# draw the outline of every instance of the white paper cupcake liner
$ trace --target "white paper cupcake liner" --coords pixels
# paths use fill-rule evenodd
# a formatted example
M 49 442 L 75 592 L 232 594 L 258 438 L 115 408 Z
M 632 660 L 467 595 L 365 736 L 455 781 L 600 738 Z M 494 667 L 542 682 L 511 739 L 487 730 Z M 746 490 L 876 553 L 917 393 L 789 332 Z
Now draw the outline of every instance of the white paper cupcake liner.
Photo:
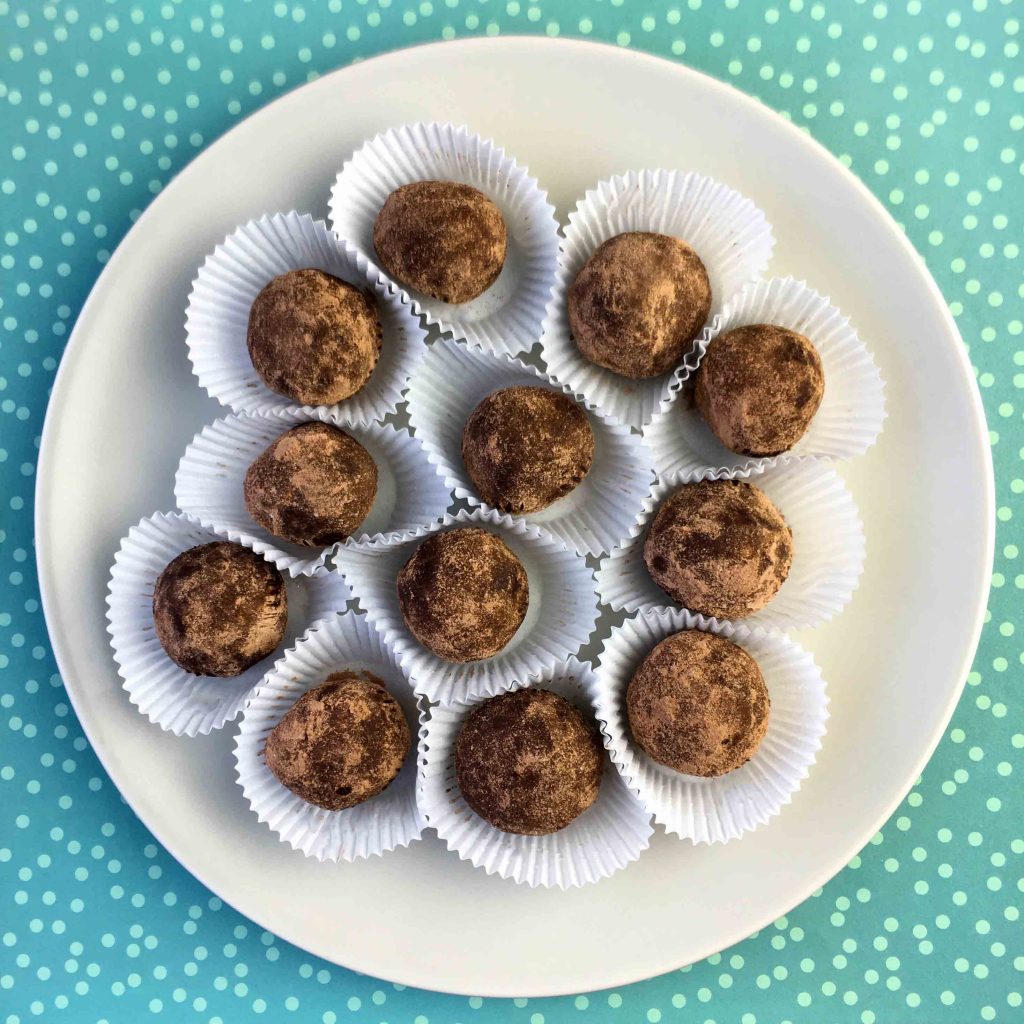
M 620 421 L 638 428 L 648 421 L 696 363 L 697 343 L 675 371 L 650 379 L 632 380 L 592 363 L 581 354 L 571 336 L 567 308 L 567 292 L 584 264 L 604 241 L 623 232 L 650 231 L 678 237 L 693 247 L 706 267 L 713 292 L 708 327 L 714 324 L 716 315 L 744 284 L 759 277 L 767 266 L 774 244 L 771 227 L 761 210 L 753 202 L 727 186 L 696 173 L 661 169 L 632 172 L 599 183 L 579 201 L 565 228 L 553 294 L 547 309 L 542 340 L 543 356 L 549 375 Z
M 653 830 L 650 818 L 614 767 L 606 766 L 596 802 L 567 827 L 551 835 L 533 836 L 504 833 L 477 815 L 461 796 L 456 778 L 454 753 L 459 731 L 475 703 L 433 708 L 422 735 L 417 797 L 426 820 L 453 853 L 490 873 L 532 886 L 571 888 L 597 882 L 633 862 L 648 847 Z M 572 658 L 545 673 L 534 685 L 551 690 L 573 702 L 596 727 L 593 703 L 598 681 L 589 666 Z
M 292 848 L 321 861 L 351 861 L 382 854 L 420 838 L 425 823 L 416 801 L 417 740 L 422 721 L 415 696 L 393 655 L 366 617 L 350 611 L 323 620 L 291 649 L 263 679 L 245 706 L 234 748 L 237 777 L 246 798 L 255 815 Z M 281 784 L 266 765 L 264 751 L 267 737 L 284 715 L 307 690 L 323 684 L 331 673 L 344 670 L 367 671 L 383 680 L 389 693 L 402 705 L 410 730 L 410 752 L 398 775 L 383 792 L 359 805 L 335 812 L 308 803 Z
M 366 259 L 383 281 L 429 323 L 480 348 L 513 355 L 531 348 L 538 338 L 554 278 L 558 244 L 558 227 L 554 209 L 534 178 L 493 142 L 455 125 L 426 122 L 390 128 L 365 143 L 346 161 L 332 189 L 329 203 L 331 228 Z M 373 243 L 373 226 L 389 194 L 402 185 L 425 180 L 453 181 L 471 185 L 489 197 L 501 211 L 508 230 L 508 246 L 505 264 L 496 282 L 479 297 L 464 304 L 448 304 L 401 285 L 379 267 Z
M 698 361 L 714 336 L 748 324 L 767 323 L 789 328 L 809 337 L 821 356 L 825 382 L 823 400 L 805 435 L 789 451 L 779 456 L 758 458 L 732 453 L 713 435 L 692 400 L 692 391 L 687 385 L 670 395 L 643 433 L 654 454 L 659 476 L 676 482 L 711 475 L 719 478 L 746 474 L 775 464 L 814 458 L 831 461 L 846 460 L 864 453 L 878 438 L 885 416 L 884 385 L 873 357 L 849 321 L 836 307 L 806 284 L 790 277 L 769 279 L 746 285 L 722 310 L 716 329 L 708 333 L 699 344 Z
M 539 371 L 512 358 L 471 350 L 451 340 L 432 345 L 407 393 L 410 422 L 428 454 L 456 495 L 475 505 L 487 505 L 478 498 L 462 460 L 461 445 L 465 423 L 478 403 L 498 389 L 519 385 L 541 387 L 563 394 L 565 389 L 552 382 Z M 572 492 L 543 510 L 519 518 L 541 526 L 581 554 L 600 554 L 610 550 L 627 535 L 653 482 L 650 455 L 639 436 L 594 409 L 587 410 L 595 441 L 594 461 L 588 475 Z
M 832 618 L 848 603 L 859 582 L 865 558 L 865 538 L 855 501 L 836 472 L 823 464 L 799 463 L 771 468 L 749 480 L 772 500 L 793 532 L 793 559 L 788 578 L 768 605 L 739 621 L 751 631 L 777 630 L 786 631 L 819 625 Z M 652 579 L 642 556 L 649 525 L 662 502 L 676 487 L 660 481 L 646 502 L 629 540 L 604 560 L 596 573 L 597 589 L 602 601 L 613 608 L 629 611 L 679 607 Z M 714 617 L 696 615 L 702 625 L 719 623 Z
M 386 547 L 342 548 L 335 557 L 336 568 L 344 574 L 361 606 L 395 652 L 417 691 L 432 701 L 447 703 L 489 696 L 532 681 L 579 650 L 593 631 L 599 613 L 592 573 L 583 559 L 546 531 L 488 509 L 479 508 L 471 512 L 461 511 L 431 526 L 429 533 L 465 526 L 478 526 L 498 534 L 523 564 L 529 580 L 529 607 L 523 623 L 506 648 L 491 658 L 469 663 L 450 663 L 432 653 L 415 639 L 401 615 L 396 588 L 397 575 L 421 542 L 422 538 Z
M 311 420 L 303 413 L 232 414 L 203 429 L 193 440 L 180 462 L 175 479 L 175 497 L 179 508 L 234 540 L 244 543 L 291 575 L 310 574 L 323 567 L 341 543 L 319 548 L 305 547 L 274 536 L 250 517 L 244 501 L 243 482 L 250 465 L 271 443 L 296 424 Z M 368 516 L 357 533 L 343 543 L 350 546 L 374 542 L 388 543 L 410 538 L 425 532 L 431 522 L 443 518 L 451 499 L 450 488 L 428 462 L 421 443 L 404 430 L 388 425 L 373 424 L 361 427 L 342 427 L 368 450 L 378 469 L 377 496 Z M 320 418 L 336 425 L 334 415 Z
M 829 708 L 825 683 L 813 658 L 795 642 L 778 634 L 753 635 L 742 626 L 710 625 L 684 611 L 664 610 L 641 613 L 616 627 L 604 645 L 596 673 L 595 705 L 612 759 L 630 788 L 637 792 L 643 805 L 667 831 L 699 843 L 727 842 L 767 822 L 789 803 L 815 760 L 825 734 Z M 760 747 L 745 765 L 717 779 L 683 775 L 654 761 L 631 739 L 625 700 L 629 682 L 642 661 L 659 642 L 682 629 L 700 628 L 724 636 L 744 648 L 758 662 L 771 700 L 768 728 Z
M 264 216 L 240 226 L 205 259 L 193 284 L 186 313 L 187 351 L 200 385 L 215 399 L 237 412 L 305 412 L 312 415 L 328 409 L 342 424 L 365 425 L 380 419 L 396 407 L 408 379 L 425 350 L 425 333 L 411 311 L 377 279 L 377 275 L 360 255 L 345 248 L 323 221 L 313 220 L 309 215 L 290 212 Z M 316 268 L 374 293 L 383 332 L 380 359 L 365 387 L 349 398 L 332 406 L 305 407 L 268 389 L 257 374 L 249 356 L 246 341 L 250 309 L 258 293 L 273 278 L 293 269 Z
M 152 603 L 154 586 L 162 570 L 180 553 L 195 546 L 227 538 L 182 513 L 156 513 L 140 521 L 122 541 L 112 567 L 107 596 L 107 624 L 116 663 L 130 700 L 149 720 L 178 736 L 206 735 L 235 718 L 257 681 L 312 623 L 345 607 L 351 596 L 347 584 L 336 574 L 322 574 L 316 577 L 284 578 L 288 603 L 288 622 L 282 644 L 270 655 L 237 677 L 219 678 L 192 675 L 176 665 L 166 654 L 154 630 Z

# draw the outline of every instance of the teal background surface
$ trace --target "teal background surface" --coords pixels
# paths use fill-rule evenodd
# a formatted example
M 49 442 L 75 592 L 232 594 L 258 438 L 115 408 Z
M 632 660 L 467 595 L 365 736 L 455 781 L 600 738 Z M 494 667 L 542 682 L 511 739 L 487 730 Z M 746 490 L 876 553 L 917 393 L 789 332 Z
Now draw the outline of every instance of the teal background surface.
M 285 1021 L 447 1024 L 451 1022 L 678 1021 L 730 1024 L 1016 1021 L 1024 1019 L 1024 827 L 1022 673 L 1024 378 L 1024 278 L 1019 246 L 1024 235 L 1024 64 L 1020 56 L 1020 5 L 995 0 L 850 2 L 723 0 L 480 3 L 475 0 L 330 0 L 326 2 L 0 2 L 0 1021 Z M 631 987 L 558 999 L 480 1000 L 405 989 L 319 962 L 249 923 L 203 888 L 154 842 L 106 777 L 77 724 L 49 649 L 33 565 L 32 518 L 34 466 L 50 385 L 74 319 L 109 255 L 144 207 L 193 156 L 252 110 L 316 75 L 387 50 L 429 40 L 506 33 L 580 36 L 644 50 L 691 65 L 749 92 L 808 130 L 862 178 L 899 221 L 936 276 L 969 348 L 988 414 L 997 478 L 998 533 L 995 572 L 984 636 L 963 698 L 935 757 L 895 815 L 840 875 L 791 914 L 720 956 Z

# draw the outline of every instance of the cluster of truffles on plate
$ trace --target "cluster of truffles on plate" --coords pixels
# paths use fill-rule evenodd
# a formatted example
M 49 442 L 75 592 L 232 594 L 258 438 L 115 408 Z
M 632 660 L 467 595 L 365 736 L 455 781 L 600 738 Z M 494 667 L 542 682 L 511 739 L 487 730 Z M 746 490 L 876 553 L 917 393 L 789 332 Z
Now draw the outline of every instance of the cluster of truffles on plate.
M 615 731 L 661 780 L 713 780 L 743 768 L 767 740 L 778 671 L 743 622 L 768 607 L 789 580 L 801 535 L 785 519 L 791 507 L 764 477 L 718 468 L 656 479 L 649 461 L 619 520 L 599 507 L 623 480 L 608 469 L 629 462 L 611 438 L 644 448 L 649 422 L 619 422 L 600 399 L 556 374 L 540 337 L 549 375 L 534 371 L 499 348 L 473 353 L 457 324 L 490 317 L 496 297 L 520 287 L 523 238 L 507 192 L 428 177 L 380 190 L 357 246 L 339 242 L 379 276 L 354 283 L 317 266 L 296 264 L 263 284 L 254 281 L 243 349 L 266 390 L 304 408 L 269 433 L 245 434 L 230 485 L 260 543 L 219 539 L 182 551 L 157 575 L 152 593 L 153 634 L 171 662 L 188 675 L 220 680 L 240 677 L 278 655 L 304 610 L 280 571 L 347 582 L 363 609 L 343 613 L 379 640 L 392 668 L 339 653 L 290 678 L 253 725 L 253 759 L 272 790 L 308 815 L 344 811 L 405 792 L 418 745 L 401 676 L 420 694 L 421 729 L 444 725 L 446 806 L 460 796 L 479 826 L 515 836 L 544 837 L 601 816 L 609 786 L 619 786 L 649 827 L 652 808 L 617 754 Z M 588 252 L 565 255 L 544 282 L 576 362 L 627 397 L 649 380 L 688 371 L 677 404 L 737 456 L 768 460 L 791 451 L 807 434 L 826 394 L 825 370 L 811 319 L 801 332 L 771 316 L 735 316 L 719 331 L 721 254 L 707 243 L 698 217 L 692 239 L 671 234 L 670 219 L 650 218 L 666 230 L 583 232 Z M 389 348 L 389 302 L 399 302 L 457 337 L 419 378 L 415 361 L 405 367 L 411 424 L 445 487 L 483 508 L 418 524 L 398 540 L 371 536 L 397 485 L 374 432 L 398 403 L 345 417 L 346 409 L 403 350 Z M 588 602 L 584 554 L 607 555 L 596 580 L 629 543 L 632 590 L 650 579 L 671 611 L 652 628 L 645 608 L 611 632 L 595 672 L 575 661 L 569 642 L 516 659 L 562 612 L 547 575 L 573 555 Z M 572 545 L 552 526 L 567 508 L 603 520 L 607 535 L 598 546 Z M 426 443 L 413 395 L 449 385 L 460 401 L 431 404 L 423 422 L 444 425 L 444 452 Z M 303 549 L 322 549 L 317 565 L 286 561 L 265 536 Z M 425 665 L 446 680 L 439 704 L 426 700 Z M 326 620 L 321 618 L 265 677 L 271 681 Z M 198 516 L 210 535 L 249 538 L 237 520 L 230 530 Z M 430 746 L 422 740 L 416 774 L 418 809 Z M 373 579 L 368 601 L 351 573 L 361 563 Z M 582 640 L 600 612 L 595 601 L 579 634 Z M 614 690 L 615 722 L 602 695 L 606 682 Z M 640 647 L 613 646 L 633 628 Z M 620 771 L 606 778 L 607 748 Z M 487 683 L 460 691 L 451 679 Z M 278 407 L 255 409 L 272 424 Z M 246 366 L 246 385 L 264 394 Z
M 468 722 L 457 760 L 467 799 L 482 816 L 508 831 L 538 834 L 564 827 L 594 800 L 601 775 L 601 748 L 596 732 L 571 703 L 549 691 L 529 690 L 481 705 Z M 316 268 L 300 268 L 275 277 L 257 294 L 249 314 L 247 349 L 254 368 L 266 387 L 305 406 L 342 403 L 365 387 L 381 354 L 382 329 L 374 295 Z M 287 711 L 265 741 L 266 764 L 283 785 L 308 802 L 332 811 L 350 808 L 379 794 L 395 779 L 410 751 L 410 733 L 400 705 L 374 674 L 341 666 L 320 685 L 309 690 Z M 278 568 L 241 544 L 225 541 L 193 547 L 174 558 L 157 580 L 152 607 L 157 636 L 171 660 L 191 674 L 224 677 L 239 675 L 278 649 L 287 625 L 287 595 Z M 497 534 L 479 527 L 438 532 L 422 542 L 398 575 L 396 585 L 403 617 L 417 640 L 444 660 L 462 663 L 493 657 L 509 643 L 522 623 L 529 603 L 529 580 L 520 560 Z M 567 395 L 546 388 L 517 386 L 494 391 L 477 406 L 465 424 L 462 449 L 465 466 L 482 499 L 501 511 L 520 514 L 540 511 L 570 492 L 588 474 L 594 453 L 594 436 L 585 411 Z M 243 482 L 244 505 L 253 521 L 276 538 L 306 547 L 324 547 L 354 536 L 369 514 L 377 493 L 378 469 L 367 449 L 341 427 L 313 420 L 283 431 L 250 465 Z M 481 191 L 455 182 L 423 181 L 401 187 L 390 195 L 373 226 L 376 255 L 383 269 L 411 288 L 451 304 L 472 301 L 494 283 L 504 264 L 508 236 L 501 212 Z M 523 766 L 481 755 L 511 743 L 545 751 L 530 787 L 509 805 L 498 791 L 513 791 Z

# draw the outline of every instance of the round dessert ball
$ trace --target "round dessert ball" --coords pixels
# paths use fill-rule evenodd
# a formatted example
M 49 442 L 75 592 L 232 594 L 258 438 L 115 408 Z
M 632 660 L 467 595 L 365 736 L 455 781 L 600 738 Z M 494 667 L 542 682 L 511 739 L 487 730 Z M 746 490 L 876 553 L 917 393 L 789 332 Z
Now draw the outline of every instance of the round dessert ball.
M 788 577 L 793 555 L 792 533 L 778 509 L 760 489 L 744 481 L 709 481 L 682 485 L 663 502 L 650 527 L 644 546 L 644 559 L 654 582 L 677 602 L 692 611 L 720 618 L 739 618 L 752 614 L 770 601 Z
M 303 546 L 319 547 L 345 540 L 357 531 L 370 512 L 377 491 L 377 468 L 370 454 L 358 441 L 333 425 L 311 422 L 293 427 L 278 438 L 250 465 L 244 480 L 243 491 L 246 508 L 253 519 L 274 536 Z
M 411 632 L 421 644 L 446 661 L 461 663 L 486 659 L 498 653 L 508 644 L 525 618 L 529 600 L 529 586 L 526 572 L 519 560 L 499 536 L 481 528 L 458 528 L 432 535 L 423 541 L 398 574 L 397 589 L 401 613 Z
M 331 674 L 324 684 L 304 693 L 269 734 L 265 746 L 265 763 L 282 784 L 306 802 L 334 811 L 353 807 L 383 792 L 398 774 L 410 749 L 410 733 L 402 707 L 387 691 L 383 682 L 368 672 L 343 671 Z
M 370 378 L 380 355 L 383 335 L 374 296 L 318 269 L 299 269 L 275 277 L 258 294 L 250 310 L 247 335 L 248 354 L 257 373 L 268 388 L 304 406 L 333 405 L 359 392 Z
M 697 630 L 684 630 L 661 641 L 646 657 L 630 680 L 627 692 L 627 712 L 633 739 L 654 760 L 688 776 L 719 777 L 744 765 L 758 749 L 767 729 L 771 701 L 758 664 L 744 649 L 724 638 Z
M 507 250 L 507 229 L 500 210 L 484 193 L 468 185 L 449 181 L 419 181 L 399 187 L 388 196 L 374 223 L 373 243 L 380 265 L 389 275 L 410 288 L 447 303 L 460 304 L 478 297 L 494 283 L 504 266 Z
M 777 455 L 791 448 L 805 433 L 821 402 L 824 390 L 824 378 L 821 359 L 814 345 L 804 336 L 786 328 L 765 324 L 756 324 L 736 328 L 713 339 L 703 357 L 696 376 L 695 402 L 712 432 L 729 449 L 740 454 L 758 457 Z
M 456 740 L 455 761 L 458 786 L 468 805 L 487 822 L 504 832 L 527 835 L 546 835 L 566 827 L 597 800 L 603 767 L 602 748 L 596 732 L 573 704 L 549 690 L 528 688 L 487 699 L 469 713 Z
M 573 281 L 568 294 L 568 313 L 571 332 L 579 351 L 590 361 L 629 378 L 648 378 L 662 374 L 675 367 L 689 350 L 708 317 L 711 304 L 711 289 L 707 271 L 695 251 L 682 240 L 651 232 L 629 232 L 609 238 L 591 256 Z
M 594 456 L 594 435 L 586 413 L 569 396 L 540 387 L 514 386 L 494 392 L 477 405 L 467 421 L 462 438 L 463 461 L 480 498 L 498 510 L 509 513 L 528 514 L 545 508 L 574 489 L 589 472 Z
M 287 620 L 287 596 L 283 580 L 276 567 L 240 544 L 220 540 L 194 547 L 181 553 L 168 564 L 156 581 L 153 598 L 153 615 L 156 634 L 167 655 L 180 667 L 195 676 L 236 677 L 272 653 L 283 641 Z

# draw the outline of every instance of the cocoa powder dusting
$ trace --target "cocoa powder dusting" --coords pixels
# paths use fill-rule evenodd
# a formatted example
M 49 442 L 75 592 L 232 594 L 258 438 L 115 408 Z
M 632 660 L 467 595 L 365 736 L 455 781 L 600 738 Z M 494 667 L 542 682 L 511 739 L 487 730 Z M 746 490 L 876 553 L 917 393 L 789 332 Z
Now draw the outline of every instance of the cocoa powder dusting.
M 375 296 L 318 269 L 301 269 L 288 272 L 271 280 L 258 294 L 250 311 L 246 343 L 254 369 L 269 389 L 306 406 L 330 405 L 348 398 L 360 391 L 369 379 L 379 359 L 382 345 L 382 332 Z
M 267 765 L 281 784 L 309 803 L 334 811 L 355 806 L 381 793 L 397 776 L 410 749 L 410 732 L 403 710 L 379 678 L 366 671 L 343 671 L 331 674 L 324 684 L 304 693 L 267 737 L 264 754 Z
M 654 760 L 684 774 L 705 777 L 718 777 L 740 767 L 755 754 L 767 730 L 771 702 L 760 670 L 754 659 L 741 647 L 720 636 L 696 630 L 684 630 L 661 641 L 642 662 L 629 683 L 627 694 L 627 712 L 633 739 Z
M 273 535 L 300 545 L 318 547 L 345 540 L 357 531 L 371 510 L 376 495 L 378 475 L 376 466 L 368 451 L 353 437 L 329 423 L 311 422 L 293 427 L 278 438 L 251 464 L 244 479 L 243 494 L 247 510 L 255 521 Z
M 477 297 L 493 284 L 501 272 L 507 254 L 507 229 L 500 210 L 486 195 L 469 185 L 445 181 L 420 181 L 401 186 L 389 195 L 375 222 L 373 234 L 374 247 L 380 264 L 387 273 L 403 284 L 446 303 L 464 303 Z
M 649 378 L 669 371 L 686 355 L 711 310 L 711 288 L 706 269 L 695 251 L 682 240 L 660 234 L 645 232 L 629 232 L 607 239 L 592 255 L 572 283 L 568 295 L 568 314 L 572 335 L 579 350 L 590 361 L 629 378 Z
M 789 329 L 766 324 L 756 324 L 737 328 L 713 339 L 702 358 L 696 377 L 695 401 L 710 429 L 727 448 L 740 454 L 759 457 L 776 455 L 791 448 L 803 436 L 821 403 L 825 384 L 820 356 L 809 339 Z
M 689 610 L 721 618 L 741 618 L 759 610 L 774 596 L 787 578 L 793 558 L 792 532 L 771 500 L 758 488 L 745 481 L 703 481 L 682 486 L 665 499 L 651 525 L 644 546 L 644 559 L 653 581 L 671 597 Z
M 287 596 L 282 578 L 276 567 L 242 545 L 224 541 L 205 544 L 186 550 L 169 563 L 156 581 L 153 598 L 153 615 L 156 634 L 168 656 L 185 671 L 199 676 L 235 677 L 273 652 L 283 639 L 287 621 Z
M 502 512 L 526 514 L 541 510 L 572 491 L 589 472 L 594 456 L 594 434 L 585 412 L 568 396 L 541 387 L 515 386 L 494 392 L 477 405 L 467 421 L 462 438 L 463 461 L 481 499 Z
M 398 574 L 397 589 L 401 613 L 410 630 L 419 642 L 445 660 L 460 663 L 480 660 L 494 656 L 509 643 L 525 618 L 529 601 L 529 586 L 526 572 L 518 558 L 498 536 L 481 528 L 458 528 L 432 535 L 422 542 Z
M 566 827 L 597 799 L 603 767 L 603 752 L 597 733 L 574 705 L 547 689 L 526 688 L 489 699 L 470 711 L 456 741 L 455 758 L 457 781 L 464 799 L 475 812 L 501 831 L 527 835 L 546 835 Z

